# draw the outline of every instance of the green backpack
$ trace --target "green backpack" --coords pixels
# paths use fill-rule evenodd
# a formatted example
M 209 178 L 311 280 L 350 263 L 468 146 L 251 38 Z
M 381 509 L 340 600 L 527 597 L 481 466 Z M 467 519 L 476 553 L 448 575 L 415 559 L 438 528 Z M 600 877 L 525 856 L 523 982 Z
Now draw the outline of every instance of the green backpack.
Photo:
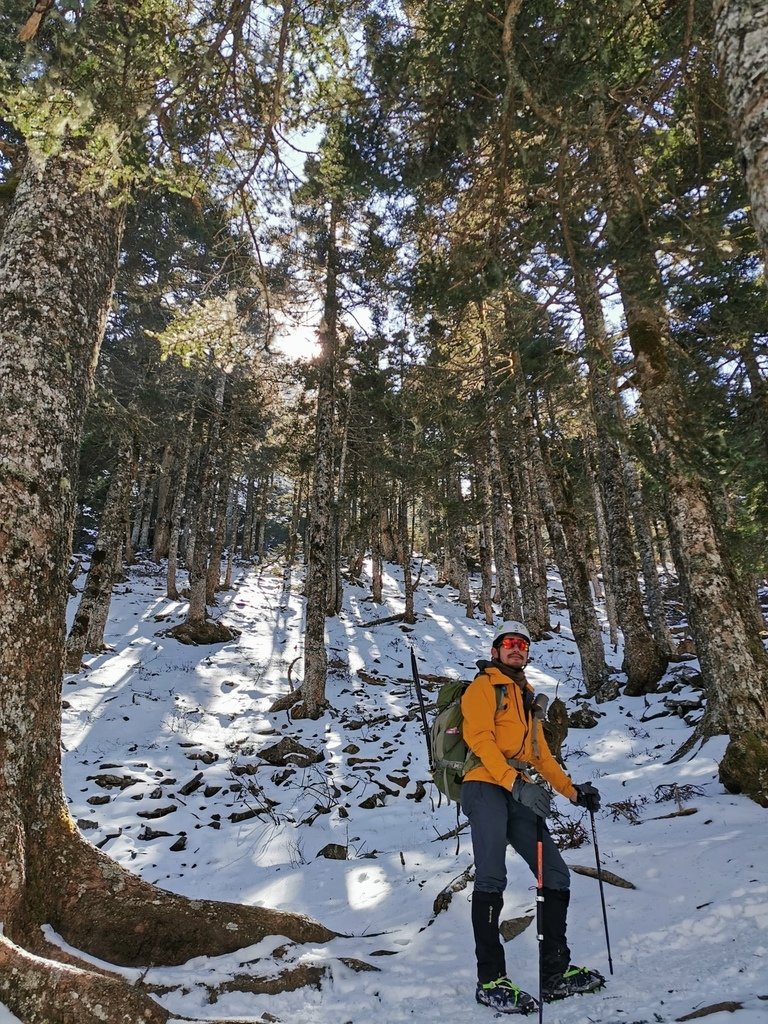
M 460 680 L 444 683 L 439 690 L 437 700 L 437 713 L 430 730 L 430 749 L 432 761 L 432 778 L 438 790 L 450 800 L 459 802 L 462 777 L 481 762 L 469 749 L 463 738 L 463 716 L 461 708 L 461 699 L 470 682 Z M 495 687 L 497 713 L 505 696 L 506 686 L 500 685 Z

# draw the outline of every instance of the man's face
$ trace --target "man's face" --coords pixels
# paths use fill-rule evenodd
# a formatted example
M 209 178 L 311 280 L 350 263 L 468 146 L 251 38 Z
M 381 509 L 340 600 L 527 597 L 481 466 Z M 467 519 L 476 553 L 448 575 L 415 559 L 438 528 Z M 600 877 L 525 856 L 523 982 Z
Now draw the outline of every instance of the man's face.
M 504 665 L 513 669 L 521 669 L 527 664 L 528 656 L 528 645 L 526 640 L 516 634 L 507 634 L 499 640 L 498 646 L 492 649 L 493 657 Z

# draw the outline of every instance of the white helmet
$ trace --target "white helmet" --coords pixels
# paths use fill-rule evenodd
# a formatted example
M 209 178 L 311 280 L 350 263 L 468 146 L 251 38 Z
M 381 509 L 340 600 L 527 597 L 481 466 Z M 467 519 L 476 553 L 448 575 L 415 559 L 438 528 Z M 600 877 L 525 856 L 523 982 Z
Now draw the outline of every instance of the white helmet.
M 531 644 L 531 636 L 525 624 L 519 621 L 509 620 L 502 623 L 496 633 L 491 647 L 498 647 L 499 640 L 505 635 L 509 634 L 513 634 L 521 636 L 526 639 L 529 645 Z

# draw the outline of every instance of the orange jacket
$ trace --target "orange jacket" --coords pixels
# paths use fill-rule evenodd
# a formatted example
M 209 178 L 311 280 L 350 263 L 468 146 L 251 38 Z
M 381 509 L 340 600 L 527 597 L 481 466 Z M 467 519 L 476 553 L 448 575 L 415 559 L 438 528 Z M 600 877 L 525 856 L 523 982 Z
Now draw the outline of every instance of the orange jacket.
M 468 748 L 480 759 L 481 764 L 469 770 L 464 776 L 464 781 L 481 781 L 496 784 L 510 791 L 519 772 L 506 762 L 508 758 L 529 763 L 562 795 L 570 800 L 576 798 L 576 790 L 570 778 L 563 770 L 550 752 L 539 723 L 537 725 L 539 755 L 534 754 L 532 718 L 525 713 L 521 686 L 491 663 L 486 663 L 462 696 L 463 736 Z M 505 685 L 506 692 L 498 711 L 495 690 L 497 685 Z M 523 686 L 533 695 L 533 688 L 526 681 Z

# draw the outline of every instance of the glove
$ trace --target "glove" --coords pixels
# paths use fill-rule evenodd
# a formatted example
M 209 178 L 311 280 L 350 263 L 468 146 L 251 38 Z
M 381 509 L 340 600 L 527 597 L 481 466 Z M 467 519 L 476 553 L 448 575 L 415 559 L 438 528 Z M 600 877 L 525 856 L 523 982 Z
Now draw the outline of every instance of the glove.
M 600 809 L 601 803 L 599 791 L 590 782 L 579 784 L 575 784 L 577 795 L 574 802 L 579 806 L 586 808 L 591 813 L 595 813 Z
M 538 784 L 527 782 L 518 777 L 515 781 L 512 788 L 512 797 L 531 810 L 539 817 L 546 818 L 551 814 L 551 796 L 549 790 Z

